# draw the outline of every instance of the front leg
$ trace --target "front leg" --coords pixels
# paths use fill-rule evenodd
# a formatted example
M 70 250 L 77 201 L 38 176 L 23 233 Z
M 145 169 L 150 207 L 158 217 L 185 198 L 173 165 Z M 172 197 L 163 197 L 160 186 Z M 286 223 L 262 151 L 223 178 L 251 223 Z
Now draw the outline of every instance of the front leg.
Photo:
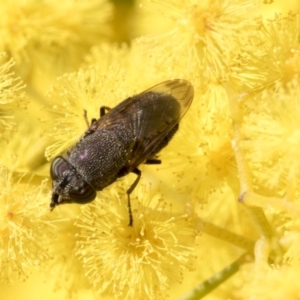
M 88 119 L 87 114 L 87 110 L 84 109 L 84 118 L 88 128 L 96 122 L 96 120 L 94 117 L 91 121 L 91 123 L 90 125 Z
M 91 123 L 90 125 L 89 123 L 87 114 L 87 110 L 84 109 L 84 118 L 88 128 L 92 125 L 98 120 L 94 118 L 92 118 Z M 110 110 L 112 109 L 106 106 L 102 106 L 101 108 L 100 106 L 100 117 L 104 116 L 109 110 Z
M 100 106 L 100 117 L 104 116 L 109 110 L 110 110 L 112 109 L 106 106 L 102 106 L 101 108 Z

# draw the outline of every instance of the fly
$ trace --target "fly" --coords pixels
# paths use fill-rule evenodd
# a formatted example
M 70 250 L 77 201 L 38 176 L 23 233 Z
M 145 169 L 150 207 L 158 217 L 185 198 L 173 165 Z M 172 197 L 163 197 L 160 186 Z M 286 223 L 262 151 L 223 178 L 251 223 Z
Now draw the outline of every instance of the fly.
M 67 151 L 64 155 L 56 157 L 52 162 L 50 172 L 53 183 L 52 196 L 50 205 L 51 211 L 58 205 L 66 203 L 77 203 L 82 204 L 90 202 L 96 198 L 97 191 L 101 191 L 119 178 L 131 173 L 138 175 L 127 191 L 129 218 L 129 226 L 132 226 L 133 222 L 130 199 L 130 195 L 137 185 L 141 177 L 140 164 L 160 164 L 161 160 L 157 159 L 157 155 L 169 142 L 179 128 L 179 122 L 191 105 L 194 95 L 193 87 L 188 81 L 181 79 L 176 79 L 163 82 L 139 94 L 128 98 L 112 109 L 104 106 L 100 108 L 100 119 L 93 119 L 89 126 L 86 113 L 85 117 L 88 128 L 76 144 Z

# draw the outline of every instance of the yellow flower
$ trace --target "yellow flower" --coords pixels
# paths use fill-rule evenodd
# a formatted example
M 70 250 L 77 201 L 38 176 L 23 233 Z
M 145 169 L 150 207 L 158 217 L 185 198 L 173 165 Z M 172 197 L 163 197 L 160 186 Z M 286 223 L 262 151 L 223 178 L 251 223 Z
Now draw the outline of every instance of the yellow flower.
M 300 269 L 299 261 L 292 265 L 284 265 L 276 267 L 273 266 L 269 267 L 266 266 L 260 269 L 255 268 L 254 264 L 246 265 L 240 273 L 243 280 L 243 284 L 240 290 L 237 290 L 236 297 L 245 297 L 246 294 L 248 298 L 270 300 L 292 299 L 296 299 L 295 300 L 300 298 L 299 287 L 298 283 L 295 279 L 299 275 Z
M 42 65 L 49 68 L 53 67 L 52 63 L 56 61 L 55 68 L 51 68 L 56 72 L 62 67 L 65 71 L 67 67 L 72 68 L 79 63 L 82 56 L 91 46 L 102 41 L 104 36 L 108 36 L 108 28 L 107 23 L 111 8 L 110 4 L 104 0 L 93 0 L 86 2 L 80 2 L 73 0 L 63 0 L 58 3 L 55 1 L 46 1 L 30 0 L 26 1 L 16 0 L 10 1 L 1 1 L 0 8 L 0 17 L 1 21 L 0 34 L 1 38 L 0 45 L 0 49 L 9 52 L 18 64 L 31 64 L 38 66 Z
M 140 39 L 146 51 L 151 49 L 151 54 L 155 48 L 156 54 L 153 62 L 159 71 L 171 65 L 174 71 L 180 69 L 183 74 L 190 74 L 198 79 L 198 84 L 204 84 L 203 80 L 207 81 L 212 78 L 224 79 L 228 74 L 228 68 L 233 58 L 239 51 L 243 35 L 254 28 L 254 21 L 250 18 L 256 7 L 254 1 L 222 0 L 207 0 L 203 1 L 195 0 L 169 0 L 162 2 L 156 1 L 142 2 L 142 7 L 148 10 L 155 10 L 156 14 L 161 15 L 170 23 L 169 28 L 165 33 L 161 33 Z M 148 25 L 156 22 L 154 18 L 150 23 L 148 19 Z
M 192 268 L 191 262 L 195 239 L 195 230 L 192 223 L 186 215 L 171 213 L 166 201 L 158 194 L 151 197 L 147 196 L 143 187 L 139 187 L 138 199 L 132 199 L 134 221 L 132 227 L 128 226 L 129 221 L 125 193 L 121 190 L 110 189 L 107 193 L 101 192 L 101 198 L 94 203 L 83 208 L 82 213 L 78 218 L 76 224 L 81 230 L 78 238 L 76 255 L 83 264 L 86 275 L 94 286 L 96 291 L 105 297 L 110 296 L 116 299 L 144 299 L 146 294 L 148 299 L 164 299 L 169 291 L 171 283 L 182 281 L 182 270 Z
M 80 210 L 80 207 L 76 205 L 59 207 L 51 213 L 52 224 L 54 228 L 52 229 L 53 234 L 51 238 L 47 240 L 50 254 L 51 252 L 52 259 L 47 262 L 47 267 L 45 268 L 48 281 L 57 290 L 59 290 L 70 298 L 75 297 L 83 290 L 90 289 L 92 287 L 85 275 L 82 264 L 74 254 L 77 238 L 77 236 L 80 232 L 78 228 L 73 225 Z
M 12 70 L 14 63 L 12 59 L 5 61 L 7 57 L 4 53 L 0 53 L 0 110 L 1 108 L 0 117 L 0 129 L 1 137 L 5 136 L 5 131 L 12 129 L 15 124 L 12 120 L 14 117 L 13 112 L 26 104 L 24 95 L 21 91 L 25 87 L 20 78 L 17 78 L 14 74 Z
M 232 77 L 236 78 L 242 83 L 252 88 L 259 89 L 273 87 L 279 80 L 284 86 L 295 77 L 299 78 L 300 72 L 300 53 L 299 38 L 300 18 L 298 14 L 289 13 L 288 15 L 277 15 L 272 19 L 265 21 L 263 19 L 257 20 L 257 30 L 246 39 L 244 49 L 232 63 Z
M 259 67 L 263 68 L 266 67 L 269 73 L 268 77 L 274 81 L 279 80 L 284 84 L 286 84 L 296 76 L 300 77 L 300 48 L 299 44 L 300 24 L 300 20 L 299 15 L 294 14 L 290 14 L 287 16 L 276 16 L 267 26 L 261 25 L 260 35 L 259 36 L 261 40 L 267 40 L 268 42 L 263 44 L 264 56 L 263 60 L 264 64 Z
M 13 172 L 1 164 L 0 167 L 0 253 L 0 281 L 7 281 L 12 282 L 16 279 L 23 280 L 27 279 L 33 267 L 41 267 L 46 260 L 50 258 L 45 242 L 45 237 L 49 236 L 49 225 L 45 215 L 47 208 L 44 195 L 45 185 L 45 181 L 36 186 L 31 181 L 27 181 L 21 177 L 20 179 L 13 177 Z
M 193 105 L 190 110 L 180 123 L 180 129 L 168 146 L 161 154 L 161 158 L 163 163 L 160 168 L 165 169 L 166 167 L 170 168 L 169 173 L 175 173 L 176 177 L 176 184 L 173 184 L 176 190 L 182 192 L 188 192 L 188 197 L 192 197 L 203 203 L 209 202 L 216 191 L 220 191 L 224 189 L 224 184 L 233 188 L 237 191 L 238 182 L 236 164 L 234 155 L 231 144 L 232 134 L 232 127 L 228 104 L 227 96 L 222 86 L 217 84 L 209 84 L 205 91 L 197 90 Z
M 106 78 L 106 80 L 110 79 L 114 82 L 112 86 L 118 91 L 118 87 L 123 89 L 123 93 L 119 95 L 118 103 L 120 102 L 129 96 L 139 93 L 148 88 L 161 82 L 177 78 L 183 78 L 188 80 L 192 79 L 183 75 L 182 70 L 174 71 L 173 68 L 167 67 L 158 71 L 153 64 L 153 54 L 146 53 L 139 43 L 135 39 L 130 46 L 123 44 L 110 44 L 104 43 L 98 46 L 92 47 L 90 54 L 85 58 L 86 63 L 85 66 L 88 67 L 97 68 L 99 73 Z
M 296 78 L 285 87 L 280 84 L 278 84 L 275 90 L 268 90 L 256 96 L 252 104 L 249 99 L 248 107 L 252 110 L 247 113 L 243 127 L 245 139 L 243 145 L 245 149 L 252 168 L 255 173 L 256 180 L 263 186 L 271 191 L 273 195 L 276 193 L 282 194 L 282 190 L 286 190 L 287 185 L 294 189 L 298 190 L 300 170 L 300 156 L 298 151 L 300 144 L 300 136 L 299 131 L 300 125 L 299 110 L 300 96 L 298 86 L 298 78 Z

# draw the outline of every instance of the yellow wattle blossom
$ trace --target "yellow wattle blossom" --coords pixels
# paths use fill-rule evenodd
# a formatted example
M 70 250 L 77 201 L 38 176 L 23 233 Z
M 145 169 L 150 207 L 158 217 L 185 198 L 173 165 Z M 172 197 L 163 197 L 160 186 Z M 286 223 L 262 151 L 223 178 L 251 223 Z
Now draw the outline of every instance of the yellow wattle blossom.
M 88 281 L 82 265 L 74 254 L 76 245 L 77 237 L 79 230 L 74 224 L 77 216 L 80 211 L 79 207 L 74 205 L 68 208 L 57 209 L 52 212 L 51 216 L 53 228 L 52 232 L 53 234 L 51 239 L 48 239 L 48 247 L 52 257 L 52 259 L 47 262 L 47 266 L 45 267 L 46 273 L 43 273 L 43 276 L 47 276 L 48 281 L 50 279 L 52 289 L 61 292 L 65 298 L 76 299 L 81 292 L 87 290 L 91 290 L 92 285 Z
M 250 292 L 252 296 L 258 299 L 274 300 L 287 299 L 295 299 L 295 300 L 300 298 L 299 289 L 297 282 L 295 279 L 300 270 L 299 261 L 293 265 L 286 265 L 275 267 L 270 266 L 263 268 L 259 270 L 255 270 L 255 266 L 251 264 L 243 268 L 241 272 L 241 276 L 243 276 L 244 281 L 244 285 L 242 286 L 240 291 L 236 291 L 236 297 L 240 297 Z
M 299 49 L 300 20 L 299 15 L 291 12 L 287 15 L 277 14 L 274 18 L 266 20 L 257 19 L 257 30 L 247 37 L 244 48 L 244 52 L 239 54 L 231 65 L 232 77 L 238 79 L 240 83 L 252 88 L 259 89 L 273 87 L 279 80 L 284 85 L 295 78 L 299 78 L 300 66 Z
M 267 25 L 262 24 L 259 33 L 259 41 L 266 40 L 269 42 L 267 43 L 261 44 L 264 56 L 264 66 L 259 66 L 267 69 L 268 73 L 269 83 L 272 76 L 275 83 L 278 80 L 285 84 L 296 77 L 300 75 L 300 49 L 299 45 L 300 23 L 299 15 L 290 13 L 289 15 L 285 16 L 279 15 L 267 23 Z
M 0 45 L 0 49 L 9 53 L 16 60 L 17 64 L 29 64 L 29 66 L 41 64 L 50 68 L 52 63 L 56 63 L 54 70 L 66 67 L 66 61 L 69 68 L 75 63 L 77 64 L 90 47 L 109 35 L 108 20 L 111 10 L 110 4 L 104 0 L 93 0 L 86 2 L 79 2 L 75 0 L 63 0 L 58 3 L 50 0 L 46 1 L 32 0 L 13 0 L 11 1 L 3 1 L 0 5 L 0 17 L 1 21 L 0 32 L 1 38 Z
M 187 268 L 193 269 L 192 261 L 195 238 L 195 227 L 187 215 L 172 213 L 167 203 L 157 195 L 150 199 L 144 194 L 144 190 L 139 187 L 138 198 L 132 200 L 133 207 L 134 223 L 132 227 L 128 226 L 128 213 L 125 194 L 120 198 L 120 193 L 111 189 L 110 192 L 104 193 L 93 203 L 83 208 L 82 213 L 78 218 L 76 225 L 80 230 L 78 237 L 76 255 L 81 261 L 85 270 L 85 274 L 98 292 L 104 297 L 111 297 L 117 299 L 142 299 L 146 294 L 148 299 L 164 298 L 169 292 L 171 284 L 182 282 L 182 271 Z
M 24 93 L 22 93 L 24 86 L 21 79 L 16 76 L 12 70 L 14 63 L 12 59 L 7 61 L 8 56 L 4 53 L 0 53 L 0 133 L 2 138 L 5 134 L 5 131 L 12 129 L 15 123 L 13 120 L 13 112 L 26 104 L 24 97 Z
M 152 62 L 159 71 L 172 64 L 174 70 L 179 70 L 188 76 L 191 74 L 193 78 L 198 80 L 197 84 L 204 84 L 215 78 L 223 80 L 228 78 L 229 67 L 233 58 L 240 52 L 241 41 L 244 37 L 245 32 L 251 32 L 255 27 L 255 22 L 249 16 L 254 13 L 258 2 L 245 0 L 241 1 L 235 0 L 207 0 L 203 1 L 195 0 L 168 0 L 163 2 L 155 1 L 141 1 L 142 8 L 161 14 L 169 23 L 169 27 L 165 32 L 147 37 L 141 39 L 142 47 L 147 51 L 155 49 L 159 54 Z M 148 24 L 151 24 L 148 19 Z
M 266 190 L 272 191 L 273 196 L 276 193 L 280 194 L 288 189 L 293 189 L 291 200 L 295 200 L 296 193 L 299 180 L 298 180 L 300 169 L 300 158 L 298 152 L 298 148 L 300 144 L 299 133 L 299 129 L 300 124 L 299 113 L 300 95 L 298 89 L 298 78 L 286 84 L 277 84 L 276 88 L 272 90 L 267 90 L 256 96 L 252 104 L 249 103 L 250 110 L 245 119 L 243 130 L 244 136 L 243 147 L 244 147 L 256 178 L 257 183 L 264 186 Z
M 39 268 L 43 268 L 45 261 L 51 259 L 44 239 L 49 238 L 50 229 L 46 214 L 47 209 L 45 206 L 45 188 L 46 182 L 42 182 L 41 185 L 35 186 L 29 181 L 23 183 L 22 177 L 16 178 L 10 170 L 2 164 L 0 166 L 0 259 L 0 281 L 7 281 L 11 283 L 17 279 L 24 281 L 28 278 L 34 267 Z
M 232 122 L 229 111 L 226 90 L 219 84 L 209 84 L 200 97 L 195 97 L 194 102 L 186 117 L 180 122 L 180 129 L 167 148 L 161 153 L 162 165 L 157 167 L 158 171 L 156 176 L 163 180 L 166 176 L 171 179 L 172 186 L 178 193 L 182 194 L 182 201 L 186 202 L 188 199 L 196 202 L 198 212 L 203 216 L 208 216 L 217 224 L 222 221 L 226 222 L 231 219 L 232 223 L 239 228 L 241 211 L 236 208 L 236 200 L 239 194 L 239 182 L 237 171 L 236 161 L 231 143 L 232 139 Z M 219 211 L 227 211 L 227 217 L 223 216 L 222 220 L 217 217 Z M 225 206 L 223 201 L 227 202 Z M 163 175 L 159 174 L 164 171 Z

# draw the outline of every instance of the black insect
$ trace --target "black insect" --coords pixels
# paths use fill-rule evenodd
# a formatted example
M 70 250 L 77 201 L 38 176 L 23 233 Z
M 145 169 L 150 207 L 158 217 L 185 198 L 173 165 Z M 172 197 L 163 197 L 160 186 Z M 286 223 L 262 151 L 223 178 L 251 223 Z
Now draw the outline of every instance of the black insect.
M 130 195 L 140 180 L 141 172 L 138 167 L 141 163 L 150 164 L 158 164 L 162 162 L 155 157 L 159 151 L 165 147 L 178 129 L 180 120 L 187 111 L 193 101 L 194 91 L 192 86 L 187 80 L 176 79 L 164 82 L 125 100 L 112 109 L 105 107 L 100 107 L 100 116 L 99 120 L 93 119 L 89 126 L 85 111 L 85 118 L 89 127 L 76 144 L 63 155 L 55 158 L 52 162 L 50 172 L 53 183 L 52 199 L 50 205 L 51 211 L 55 206 L 65 203 L 77 203 L 82 204 L 90 202 L 96 198 L 96 191 L 100 191 L 111 184 L 119 178 L 133 172 L 138 176 L 127 191 L 130 227 L 133 223 L 130 201 Z

